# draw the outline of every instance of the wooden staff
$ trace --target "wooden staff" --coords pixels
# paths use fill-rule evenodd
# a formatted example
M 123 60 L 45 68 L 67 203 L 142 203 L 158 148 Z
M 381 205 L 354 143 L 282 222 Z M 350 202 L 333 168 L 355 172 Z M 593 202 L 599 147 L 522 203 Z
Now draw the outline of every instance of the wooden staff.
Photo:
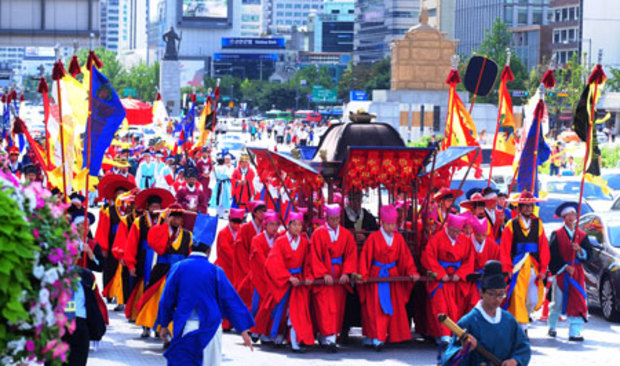
M 469 112 L 469 114 L 471 114 L 474 106 L 477 94 L 481 81 L 484 70 L 486 65 L 487 60 L 486 56 L 485 58 L 484 56 L 482 65 L 478 79 L 475 90 L 473 94 L 472 101 L 470 105 Z
M 501 117 L 503 105 L 503 99 L 500 92 L 499 99 L 499 106 L 496 125 L 496 129 L 493 142 L 492 153 L 496 151 L 496 146 L 499 133 Z M 491 180 L 493 167 L 493 159 L 491 156 L 491 161 L 489 170 L 489 174 L 488 178 L 487 187 L 490 187 Z M 505 66 L 509 69 L 510 64 L 511 54 L 510 48 L 506 49 L 507 54 L 507 58 Z M 504 86 L 504 91 L 507 87 L 507 82 Z M 500 89 L 503 82 L 503 79 L 500 83 Z
M 87 144 L 86 149 L 86 154 L 87 158 L 86 165 L 88 171 L 85 178 L 85 200 L 86 204 L 84 210 L 84 216 L 87 223 L 88 219 L 89 195 L 89 178 L 90 174 L 91 144 L 92 110 L 92 98 L 93 92 L 92 88 L 93 84 L 93 69 L 95 61 L 91 60 L 89 67 L 89 87 L 88 110 L 88 119 L 86 135 Z M 86 224 L 83 236 L 83 241 L 84 245 L 87 245 L 87 235 L 89 231 L 89 227 L 90 223 Z M 90 33 L 90 52 L 94 52 L 94 34 Z
M 453 320 L 449 318 L 446 314 L 440 313 L 438 317 L 439 322 L 445 326 L 453 333 L 462 341 L 463 341 L 467 338 L 469 334 L 455 323 Z M 493 354 L 478 342 L 475 349 L 478 353 L 487 359 L 492 365 L 497 366 L 501 366 L 502 362 L 498 357 Z
M 66 175 L 65 156 L 64 133 L 63 125 L 62 104 L 60 81 L 63 75 L 58 75 L 58 79 L 56 82 L 58 98 L 57 103 L 59 114 L 59 127 L 61 150 L 61 168 L 63 187 L 63 202 L 67 203 L 67 188 Z M 60 47 L 58 44 L 55 48 L 56 58 L 57 58 L 56 65 L 59 70 L 63 70 L 62 60 L 60 58 Z
M 248 151 L 248 155 L 252 164 L 256 168 L 259 179 L 263 185 L 263 189 L 264 189 L 267 196 L 271 201 L 275 208 L 277 205 L 275 199 L 274 199 L 269 191 L 269 188 L 266 180 L 263 181 L 260 174 L 258 174 L 258 166 L 254 158 L 254 155 Z M 281 212 L 278 212 L 278 216 L 282 225 L 282 226 L 286 227 L 286 223 L 283 217 L 282 216 Z

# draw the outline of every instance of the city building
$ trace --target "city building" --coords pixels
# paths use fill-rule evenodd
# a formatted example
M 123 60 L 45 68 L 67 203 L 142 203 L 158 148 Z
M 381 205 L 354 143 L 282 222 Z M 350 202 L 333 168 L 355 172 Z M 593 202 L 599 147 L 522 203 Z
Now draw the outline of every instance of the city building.
M 514 52 L 523 62 L 529 70 L 550 57 L 550 33 L 547 27 L 552 14 L 549 10 L 549 0 L 529 1 L 499 0 L 469 0 L 456 2 L 455 17 L 455 38 L 460 40 L 457 49 L 458 54 L 470 55 L 480 47 L 485 35 L 485 31 L 490 31 L 494 22 L 499 18 L 506 24 L 513 35 Z
M 550 11 L 552 14 L 550 24 L 552 35 L 551 49 L 557 64 L 561 65 L 565 65 L 567 61 L 571 59 L 575 53 L 580 54 L 581 24 L 581 0 L 551 0 L 550 5 Z
M 302 28 L 307 29 L 309 16 L 312 10 L 319 12 L 323 7 L 323 0 L 262 0 L 263 16 L 263 28 L 265 32 L 271 35 L 286 35 L 291 33 L 294 28 L 298 29 Z
M 298 66 L 300 69 L 308 66 L 319 67 L 325 67 L 328 71 L 331 78 L 337 84 L 342 74 L 347 68 L 351 60 L 351 53 L 333 52 L 299 52 L 298 57 Z
M 354 63 L 361 63 L 376 62 L 390 55 L 390 47 L 394 39 L 402 39 L 406 31 L 418 23 L 418 19 L 420 8 L 420 0 L 396 0 L 392 1 L 376 0 L 355 0 L 354 49 Z
M 435 27 L 441 32 L 446 33 L 446 39 L 455 39 L 455 22 L 456 0 L 426 0 L 425 5 L 428 11 L 429 17 L 429 25 Z
M 583 61 L 590 69 L 597 61 L 599 50 L 603 51 L 602 63 L 606 70 L 610 68 L 620 68 L 620 43 L 616 37 L 620 32 L 620 2 L 616 0 L 582 0 L 581 25 L 581 37 L 577 40 L 581 54 L 587 53 Z M 561 14 L 564 15 L 563 9 Z
M 311 12 L 308 28 L 308 32 L 310 35 L 310 42 L 309 49 L 313 52 L 334 52 L 351 53 L 353 50 L 353 40 L 354 36 L 353 32 L 355 16 L 354 13 L 354 0 L 326 0 L 322 12 Z
M 101 0 L 101 31 L 100 42 L 103 47 L 111 51 L 117 52 L 119 48 L 119 33 L 120 29 L 119 14 L 119 4 L 121 0 Z
M 22 47 L 26 45 L 33 47 L 52 47 L 57 44 L 64 45 L 71 45 L 75 39 L 82 44 L 88 44 L 92 32 L 98 39 L 100 28 L 100 0 L 94 0 L 87 1 L 81 0 L 1 0 L 0 5 L 0 45 L 7 47 Z
M 260 37 L 264 32 L 262 27 L 263 21 L 262 23 L 263 10 L 260 0 L 242 0 L 241 9 L 241 17 L 240 36 L 245 37 Z

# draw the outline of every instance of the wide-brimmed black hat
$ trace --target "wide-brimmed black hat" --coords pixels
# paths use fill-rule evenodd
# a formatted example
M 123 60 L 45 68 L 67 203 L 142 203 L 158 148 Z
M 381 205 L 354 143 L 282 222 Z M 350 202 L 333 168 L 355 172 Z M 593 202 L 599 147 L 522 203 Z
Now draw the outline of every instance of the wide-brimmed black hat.
M 500 261 L 494 260 L 490 260 L 485 263 L 481 279 L 481 288 L 486 290 L 487 289 L 506 289 L 506 279 L 507 273 L 502 271 L 502 265 Z

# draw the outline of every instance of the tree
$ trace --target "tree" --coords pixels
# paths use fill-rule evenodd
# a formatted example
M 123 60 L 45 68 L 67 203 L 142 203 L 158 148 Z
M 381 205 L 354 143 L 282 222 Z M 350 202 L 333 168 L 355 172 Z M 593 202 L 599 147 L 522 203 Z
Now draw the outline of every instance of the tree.
M 144 62 L 129 70 L 121 83 L 119 83 L 119 87 L 126 88 L 132 88 L 136 90 L 137 98 L 147 102 L 155 100 L 156 92 L 156 88 L 159 84 L 159 63 L 156 63 L 151 66 L 147 66 Z M 122 89 L 116 89 L 122 96 Z
M 620 69 L 612 68 L 611 68 L 608 75 L 608 79 L 606 83 L 606 89 L 612 92 L 620 92 Z
M 500 74 L 506 62 L 507 56 L 506 50 L 511 44 L 511 36 L 505 23 L 502 22 L 500 18 L 497 18 L 492 27 L 490 32 L 485 29 L 485 36 L 480 46 L 477 51 L 478 54 L 483 55 L 497 62 L 500 72 Z M 510 89 L 523 90 L 527 87 L 528 72 L 518 56 L 513 51 L 510 61 L 510 67 L 516 79 L 509 84 Z M 499 74 L 492 92 L 488 97 L 479 97 L 478 102 L 497 103 L 498 99 L 497 96 L 499 85 Z
M 122 91 L 123 84 L 127 73 L 123 65 L 119 61 L 116 53 L 108 50 L 102 47 L 95 49 L 95 53 L 102 62 L 103 66 L 99 71 L 105 75 L 111 83 L 113 87 L 117 92 Z M 89 50 L 85 49 L 80 49 L 77 54 L 80 66 L 85 67 L 88 58 Z M 68 67 L 69 63 L 69 59 L 64 66 Z
M 363 90 L 370 94 L 373 89 L 389 89 L 391 76 L 391 62 L 389 57 L 374 63 L 364 63 L 355 65 L 351 62 L 348 67 L 341 76 L 338 86 L 338 97 L 342 99 L 348 98 L 349 90 Z

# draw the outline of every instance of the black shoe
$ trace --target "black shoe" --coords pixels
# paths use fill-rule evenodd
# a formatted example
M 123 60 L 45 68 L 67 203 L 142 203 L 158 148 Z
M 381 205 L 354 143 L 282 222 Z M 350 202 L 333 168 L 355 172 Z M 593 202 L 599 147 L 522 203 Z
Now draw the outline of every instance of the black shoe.
M 381 344 L 374 345 L 373 347 L 376 352 L 382 352 L 385 345 L 384 343 L 379 343 Z
M 143 330 L 140 336 L 142 338 L 148 338 L 150 337 L 150 333 L 151 333 L 149 328 L 143 327 Z
M 328 354 L 329 353 L 336 353 L 338 352 L 338 348 L 336 344 L 334 343 L 330 343 L 326 345 Z
M 569 336 L 569 341 L 578 342 L 582 342 L 584 341 L 584 337 L 582 336 L 571 336 L 570 338 Z
M 302 354 L 307 352 L 305 351 L 307 351 L 305 346 L 301 346 L 301 344 L 298 349 L 296 349 L 291 347 L 292 352 L 295 353 Z
M 250 336 L 253 343 L 257 343 L 259 341 L 260 337 L 261 336 L 256 335 L 252 335 Z
M 119 312 L 124 311 L 125 306 L 120 304 L 116 306 L 113 310 L 115 312 Z
M 162 348 L 164 351 L 168 349 L 170 345 L 170 342 L 164 342 Z
M 343 331 L 338 338 L 338 343 L 342 345 L 347 345 L 349 342 L 349 336 L 348 331 Z
M 530 341 L 528 333 L 528 330 L 526 330 L 528 329 L 524 330 L 525 339 L 529 342 Z
M 549 337 L 555 338 L 557 335 L 557 331 L 555 330 L 549 329 L 548 334 Z

